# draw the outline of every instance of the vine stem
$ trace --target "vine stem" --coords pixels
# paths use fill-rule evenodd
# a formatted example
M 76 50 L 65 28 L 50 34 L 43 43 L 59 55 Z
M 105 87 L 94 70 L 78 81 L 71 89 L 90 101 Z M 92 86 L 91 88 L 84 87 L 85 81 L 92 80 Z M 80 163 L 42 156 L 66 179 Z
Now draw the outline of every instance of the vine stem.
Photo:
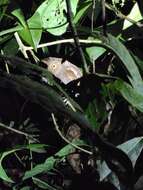
M 72 38 L 68 39 L 66 39 L 54 41 L 41 44 L 40 43 L 37 47 L 37 49 L 39 48 L 48 47 L 46 46 L 51 46 L 59 44 L 68 43 L 74 43 L 74 39 Z M 25 46 L 22 42 L 17 34 L 15 34 L 15 37 L 19 46 L 19 48 L 23 54 L 26 59 L 28 57 L 26 51 L 30 51 L 34 49 L 33 47 L 29 46 Z M 93 39 L 91 40 L 79 39 L 79 42 L 83 44 L 101 44 L 101 40 L 93 40 Z
M 56 121 L 56 119 L 54 113 L 51 114 L 54 125 L 56 130 L 61 138 L 67 143 L 71 145 L 75 148 L 90 155 L 94 154 L 90 151 L 84 149 L 78 146 L 71 142 L 64 136 L 63 135 L 61 131 L 60 132 L 59 127 Z

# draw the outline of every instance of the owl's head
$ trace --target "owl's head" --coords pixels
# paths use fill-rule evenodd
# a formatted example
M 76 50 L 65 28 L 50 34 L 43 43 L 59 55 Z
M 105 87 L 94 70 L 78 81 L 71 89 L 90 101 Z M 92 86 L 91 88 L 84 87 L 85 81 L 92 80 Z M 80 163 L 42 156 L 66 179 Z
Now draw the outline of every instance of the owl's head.
M 49 57 L 42 60 L 42 62 L 46 64 L 48 67 L 48 72 L 49 70 L 52 74 L 56 75 L 60 72 L 62 65 L 62 58 Z
M 62 59 L 63 58 L 48 57 L 50 58 L 46 58 L 43 60 L 41 61 L 44 63 L 48 66 L 48 71 L 49 71 L 56 77 L 61 80 L 64 84 L 68 84 L 68 83 L 81 77 L 82 77 L 82 73 L 80 69 L 81 68 L 79 68 L 73 64 L 68 61 L 67 60 L 63 62 Z

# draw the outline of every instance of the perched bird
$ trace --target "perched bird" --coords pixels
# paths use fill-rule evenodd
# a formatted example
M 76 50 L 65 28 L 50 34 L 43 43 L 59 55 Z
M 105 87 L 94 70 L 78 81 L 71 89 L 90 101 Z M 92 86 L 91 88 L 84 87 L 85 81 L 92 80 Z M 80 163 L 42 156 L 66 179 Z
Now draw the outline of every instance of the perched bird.
M 53 75 L 59 79 L 65 84 L 67 84 L 72 81 L 82 77 L 82 73 L 79 67 L 78 67 L 66 60 L 67 61 L 62 62 L 62 58 L 50 57 L 46 58 L 41 61 L 46 64 L 48 67 L 48 71 L 52 73 Z

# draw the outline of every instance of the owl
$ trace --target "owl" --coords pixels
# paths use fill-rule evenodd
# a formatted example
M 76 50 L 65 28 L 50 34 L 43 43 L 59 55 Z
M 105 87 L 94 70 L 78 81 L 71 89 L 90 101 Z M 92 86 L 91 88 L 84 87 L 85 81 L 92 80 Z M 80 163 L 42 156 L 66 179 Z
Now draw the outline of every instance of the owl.
M 46 58 L 41 61 L 46 64 L 48 67 L 48 71 L 52 73 L 53 75 L 59 79 L 65 84 L 67 84 L 72 81 L 82 77 L 82 73 L 80 69 L 81 68 L 79 68 L 73 64 L 68 61 L 67 60 L 62 63 L 62 58 L 50 57 Z

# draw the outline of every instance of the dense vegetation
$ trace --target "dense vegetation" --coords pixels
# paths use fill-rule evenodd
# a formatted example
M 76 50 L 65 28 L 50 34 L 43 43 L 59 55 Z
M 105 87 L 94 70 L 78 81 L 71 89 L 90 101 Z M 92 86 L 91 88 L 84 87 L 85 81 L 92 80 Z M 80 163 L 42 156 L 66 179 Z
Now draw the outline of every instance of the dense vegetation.
M 143 168 L 142 164 L 143 158 L 143 82 L 142 78 L 143 72 L 143 24 L 142 20 L 143 12 L 143 4 L 142 0 L 74 0 L 30 0 L 0 0 L 0 7 L 0 149 L 0 189 L 27 190 L 47 189 L 52 190 L 93 190 L 136 190 L 143 189 Z M 64 83 L 62 78 L 65 73 L 59 74 L 51 73 L 49 67 L 43 60 L 48 57 L 61 60 L 60 66 L 64 72 L 66 62 L 77 71 L 67 70 L 68 74 L 64 77 L 70 77 L 71 82 Z M 73 74 L 80 73 L 80 77 L 73 78 Z

